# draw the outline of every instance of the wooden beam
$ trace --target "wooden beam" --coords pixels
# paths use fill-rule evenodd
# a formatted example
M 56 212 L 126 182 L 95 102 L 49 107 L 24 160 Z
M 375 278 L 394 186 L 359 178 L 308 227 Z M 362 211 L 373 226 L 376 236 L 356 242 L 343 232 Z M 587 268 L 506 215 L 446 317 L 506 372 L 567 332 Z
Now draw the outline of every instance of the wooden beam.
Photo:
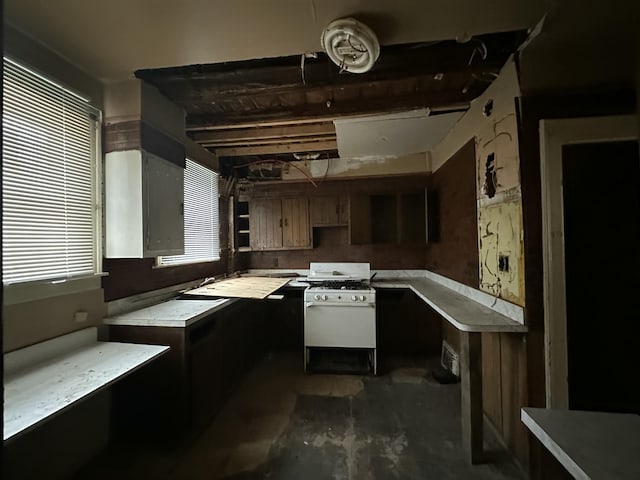
M 314 152 L 337 149 L 337 143 L 334 139 L 330 141 L 308 142 L 268 145 L 261 146 L 239 147 L 225 148 L 215 149 L 215 153 L 220 157 L 255 155 Z
M 269 120 L 262 120 L 255 122 L 220 123 L 212 124 L 190 125 L 186 126 L 186 131 L 191 132 L 218 131 L 239 129 L 242 128 L 252 128 L 282 126 L 294 126 L 306 124 L 312 124 L 321 121 L 331 122 L 336 119 L 341 118 L 353 118 L 362 116 L 361 113 L 356 112 L 351 114 L 333 115 L 329 114 L 316 117 L 306 118 L 283 119 Z M 469 107 L 469 102 L 464 101 L 443 106 L 430 106 L 429 109 L 432 114 L 437 113 L 444 113 L 466 111 Z M 402 108 L 398 110 L 394 110 L 391 108 L 385 112 L 382 111 L 378 113 L 390 113 L 396 111 L 406 111 L 408 108 Z M 199 118 L 206 118 L 205 114 L 200 117 L 191 115 L 192 117 Z
M 191 134 L 191 138 L 195 141 L 204 145 L 220 143 L 237 142 L 245 142 L 255 140 L 262 140 L 288 138 L 294 138 L 323 135 L 335 135 L 335 126 L 329 122 L 290 126 L 278 126 L 258 128 L 248 128 L 228 129 L 224 131 L 207 131 L 201 132 L 195 131 Z
M 371 98 L 360 98 L 353 100 L 341 102 L 335 101 L 328 106 L 324 103 L 316 104 L 306 104 L 291 106 L 279 106 L 266 110 L 260 110 L 249 113 L 248 112 L 225 114 L 193 114 L 187 115 L 187 129 L 191 130 L 223 125 L 248 125 L 265 126 L 276 122 L 299 123 L 305 119 L 309 122 L 323 120 L 331 120 L 348 116 L 356 116 L 398 112 L 421 108 L 428 108 L 432 109 L 442 107 L 459 110 L 468 108 L 469 103 L 478 93 L 475 88 L 470 88 L 465 94 L 458 90 L 422 92 L 401 96 L 391 96 Z
M 286 137 L 282 138 L 258 139 L 254 140 L 241 140 L 213 142 L 201 142 L 202 147 L 224 148 L 238 146 L 252 146 L 295 143 L 306 142 L 310 142 L 331 141 L 336 139 L 336 133 L 331 133 L 333 134 L 290 138 Z
M 481 332 L 474 332 L 460 331 L 460 364 L 461 386 L 461 410 L 462 444 L 464 455 L 471 464 L 478 464 L 484 460 L 483 445 L 482 362 Z

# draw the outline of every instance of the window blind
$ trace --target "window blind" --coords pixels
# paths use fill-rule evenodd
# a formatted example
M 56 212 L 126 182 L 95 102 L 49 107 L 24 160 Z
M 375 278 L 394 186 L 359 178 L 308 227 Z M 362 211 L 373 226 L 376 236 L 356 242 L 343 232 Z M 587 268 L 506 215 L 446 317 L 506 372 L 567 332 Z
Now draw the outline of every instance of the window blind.
M 60 279 L 93 274 L 98 271 L 96 233 L 95 165 L 98 141 L 99 112 L 78 96 L 57 84 L 9 59 L 4 58 L 3 133 L 3 166 L 2 170 L 3 204 L 3 280 L 4 284 L 47 279 Z
M 183 255 L 166 256 L 160 257 L 160 264 L 169 265 L 219 260 L 220 256 L 219 237 L 218 186 L 218 174 L 194 161 L 187 159 L 184 174 L 184 215 L 185 251 Z

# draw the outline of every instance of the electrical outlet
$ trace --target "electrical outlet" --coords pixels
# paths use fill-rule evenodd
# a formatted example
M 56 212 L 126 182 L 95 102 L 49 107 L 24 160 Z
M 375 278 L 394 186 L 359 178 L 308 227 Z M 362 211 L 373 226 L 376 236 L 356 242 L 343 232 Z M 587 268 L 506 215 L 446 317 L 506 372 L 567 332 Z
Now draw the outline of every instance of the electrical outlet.
M 508 272 L 509 270 L 509 256 L 507 255 L 499 255 L 498 260 L 498 270 L 502 272 Z
M 88 312 L 86 311 L 76 311 L 74 314 L 74 321 L 77 323 L 83 323 L 87 321 L 88 319 Z

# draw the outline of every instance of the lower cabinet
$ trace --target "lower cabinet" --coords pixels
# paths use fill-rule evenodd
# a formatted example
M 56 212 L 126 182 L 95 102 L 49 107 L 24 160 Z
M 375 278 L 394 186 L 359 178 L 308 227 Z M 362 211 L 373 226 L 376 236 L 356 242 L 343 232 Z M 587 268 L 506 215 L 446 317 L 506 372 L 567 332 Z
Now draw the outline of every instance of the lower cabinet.
M 392 289 L 376 288 L 376 311 L 378 356 L 395 355 L 418 355 L 438 356 L 440 352 L 442 339 L 442 317 L 411 291 L 403 289 Z
M 177 440 L 204 427 L 216 414 L 246 373 L 263 354 L 265 349 L 265 326 L 263 308 L 259 301 L 241 300 L 186 328 L 111 325 L 103 335 L 111 341 L 169 345 L 172 349 L 163 358 L 134 373 L 128 378 L 114 385 L 112 395 L 114 433 L 128 436 L 141 435 L 170 441 Z

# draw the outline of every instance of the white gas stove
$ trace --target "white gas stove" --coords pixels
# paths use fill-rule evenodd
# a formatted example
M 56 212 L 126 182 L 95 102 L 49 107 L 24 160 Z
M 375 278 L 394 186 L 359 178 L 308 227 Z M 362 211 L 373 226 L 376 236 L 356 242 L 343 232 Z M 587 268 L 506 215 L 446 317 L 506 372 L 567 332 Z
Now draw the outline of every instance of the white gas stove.
M 366 263 L 311 263 L 309 276 L 307 280 L 310 285 L 304 292 L 304 347 L 305 353 L 304 366 L 306 371 L 309 363 L 310 349 L 319 348 L 363 349 L 368 351 L 370 367 L 375 376 L 377 370 L 376 347 L 376 316 L 375 307 L 376 301 L 375 290 L 370 287 L 370 265 Z

